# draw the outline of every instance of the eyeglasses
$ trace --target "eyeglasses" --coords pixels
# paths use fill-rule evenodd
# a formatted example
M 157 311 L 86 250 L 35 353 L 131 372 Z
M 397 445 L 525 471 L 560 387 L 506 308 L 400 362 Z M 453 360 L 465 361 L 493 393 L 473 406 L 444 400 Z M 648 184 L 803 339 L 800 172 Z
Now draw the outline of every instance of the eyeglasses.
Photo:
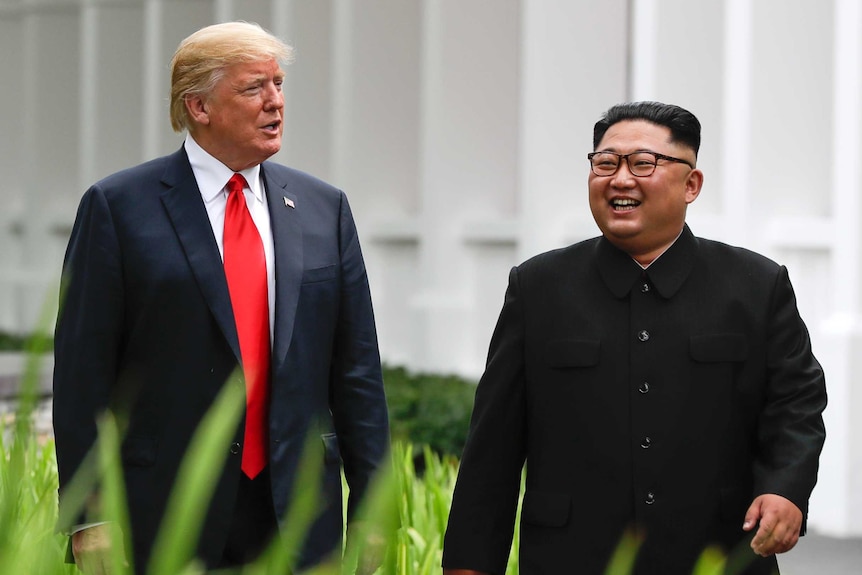
M 658 160 L 664 160 L 672 162 L 683 163 L 693 168 L 695 167 L 689 161 L 650 151 L 639 151 L 624 155 L 606 151 L 587 153 L 587 157 L 590 162 L 592 172 L 598 176 L 610 176 L 616 173 L 622 161 L 625 160 L 632 175 L 639 177 L 647 177 L 653 174 L 658 164 Z

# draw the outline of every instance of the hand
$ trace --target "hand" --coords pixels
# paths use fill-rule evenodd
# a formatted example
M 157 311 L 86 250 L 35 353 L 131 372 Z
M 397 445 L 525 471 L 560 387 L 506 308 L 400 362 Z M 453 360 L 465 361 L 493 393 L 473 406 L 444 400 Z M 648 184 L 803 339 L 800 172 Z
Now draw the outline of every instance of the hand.
M 113 575 L 111 556 L 113 545 L 117 542 L 122 548 L 123 544 L 122 530 L 115 523 L 109 522 L 84 529 L 73 534 L 71 538 L 72 550 L 77 568 L 86 575 Z M 129 566 L 122 550 L 124 566 Z
M 387 547 L 386 540 L 380 536 L 370 535 L 366 540 L 359 552 L 356 575 L 371 575 L 379 569 L 384 560 Z
M 359 545 L 357 563 L 355 575 L 371 575 L 379 569 L 384 560 L 387 548 L 387 541 L 385 536 L 364 521 L 356 521 L 350 526 L 348 540 L 349 544 L 355 544 Z
M 803 518 L 801 510 L 793 503 L 784 497 L 773 494 L 764 494 L 755 498 L 745 515 L 743 530 L 750 531 L 759 523 L 759 527 L 752 540 L 750 545 L 754 552 L 763 557 L 788 551 L 794 547 L 798 541 Z

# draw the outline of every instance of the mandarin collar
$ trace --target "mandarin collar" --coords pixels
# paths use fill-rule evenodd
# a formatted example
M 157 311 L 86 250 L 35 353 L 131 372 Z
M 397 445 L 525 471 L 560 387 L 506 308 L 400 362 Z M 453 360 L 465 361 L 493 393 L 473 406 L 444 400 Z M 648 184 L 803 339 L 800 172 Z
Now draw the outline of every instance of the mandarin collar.
M 681 287 L 690 274 L 695 265 L 697 253 L 697 241 L 686 223 L 677 240 L 655 261 L 645 270 L 625 252 L 617 248 L 602 236 L 596 246 L 596 260 L 599 273 L 609 290 L 619 299 L 623 299 L 640 279 L 646 276 L 661 296 L 666 299 L 671 298 Z

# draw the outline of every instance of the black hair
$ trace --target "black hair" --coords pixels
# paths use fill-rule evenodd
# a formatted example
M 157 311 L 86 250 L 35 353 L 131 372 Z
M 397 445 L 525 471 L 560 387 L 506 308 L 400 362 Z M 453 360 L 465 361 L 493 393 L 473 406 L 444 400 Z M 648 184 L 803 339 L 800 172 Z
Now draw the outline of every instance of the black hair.
M 690 112 L 678 106 L 651 101 L 618 104 L 610 108 L 594 126 L 593 149 L 596 150 L 607 130 L 613 125 L 621 121 L 632 120 L 642 120 L 666 127 L 671 131 L 671 142 L 682 144 L 692 149 L 696 158 L 699 150 L 701 125 L 697 118 Z

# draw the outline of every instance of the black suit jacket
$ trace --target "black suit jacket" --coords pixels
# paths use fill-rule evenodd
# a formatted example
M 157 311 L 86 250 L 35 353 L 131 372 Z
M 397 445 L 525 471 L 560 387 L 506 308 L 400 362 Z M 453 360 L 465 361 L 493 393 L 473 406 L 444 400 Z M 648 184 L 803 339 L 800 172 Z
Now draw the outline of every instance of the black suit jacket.
M 223 266 L 206 211 L 184 149 L 111 176 L 90 187 L 82 199 L 65 258 L 63 298 L 55 335 L 54 422 L 61 494 L 96 438 L 95 418 L 113 402 L 128 409 L 128 430 L 122 450 L 136 565 L 143 571 L 180 462 L 193 432 L 224 383 L 240 363 L 240 350 Z M 323 431 L 318 445 L 326 451 L 323 484 L 325 506 L 304 547 L 302 564 L 314 563 L 339 546 L 342 530 L 341 462 L 351 489 L 348 512 L 352 513 L 388 447 L 388 423 L 369 287 L 352 215 L 344 193 L 306 174 L 267 161 L 262 166 L 275 249 L 276 298 L 271 373 L 270 466 L 274 507 L 279 516 L 287 507 L 305 434 L 312 429 Z M 200 555 L 209 562 L 217 561 L 225 540 L 240 475 L 241 451 L 225 446 L 230 455 L 216 487 L 201 539 Z M 240 423 L 232 442 L 242 443 Z
M 687 226 L 678 241 L 645 272 L 627 255 L 600 237 L 538 256 L 511 270 L 504 306 L 491 342 L 486 370 L 478 387 L 469 437 L 464 452 L 444 546 L 444 565 L 503 574 L 511 540 L 522 466 L 526 460 L 526 488 L 521 519 L 520 566 L 522 574 L 553 573 L 601 574 L 626 528 L 634 528 L 644 538 L 636 573 L 659 575 L 689 574 L 703 547 L 711 543 L 753 562 L 746 573 L 769 573 L 776 568 L 775 558 L 759 559 L 749 550 L 741 525 L 747 508 L 755 496 L 770 492 L 789 498 L 806 514 L 825 434 L 821 414 L 826 402 L 823 373 L 811 351 L 808 333 L 800 317 L 786 269 L 753 252 L 694 237 Z

